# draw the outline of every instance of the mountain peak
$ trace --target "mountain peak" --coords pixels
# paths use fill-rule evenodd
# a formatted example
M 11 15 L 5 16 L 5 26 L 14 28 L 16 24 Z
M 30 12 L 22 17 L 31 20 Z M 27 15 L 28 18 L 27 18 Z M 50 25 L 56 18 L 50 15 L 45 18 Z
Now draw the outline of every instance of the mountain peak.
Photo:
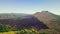
M 52 14 L 48 11 L 42 11 L 41 12 L 37 12 L 34 14 Z
M 48 11 L 41 11 L 44 12 L 50 12 Z
M 44 13 L 49 13 L 49 11 L 41 11 Z

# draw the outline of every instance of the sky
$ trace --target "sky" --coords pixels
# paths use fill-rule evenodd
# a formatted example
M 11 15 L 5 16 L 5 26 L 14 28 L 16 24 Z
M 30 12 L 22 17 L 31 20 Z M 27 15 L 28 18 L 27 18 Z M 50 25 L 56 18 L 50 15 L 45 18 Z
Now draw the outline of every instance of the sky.
M 60 0 L 0 0 L 0 13 L 20 13 L 33 14 L 37 12 L 45 11 L 49 11 L 55 14 L 60 15 Z

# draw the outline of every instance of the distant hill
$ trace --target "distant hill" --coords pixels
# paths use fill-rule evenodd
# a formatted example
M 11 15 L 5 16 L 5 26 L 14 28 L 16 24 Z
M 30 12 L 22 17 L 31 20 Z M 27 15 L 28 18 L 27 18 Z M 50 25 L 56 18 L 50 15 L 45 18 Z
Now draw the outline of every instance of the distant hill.
M 17 13 L 0 13 L 0 19 L 12 19 L 17 18 L 21 18 L 28 15 L 29 14 Z

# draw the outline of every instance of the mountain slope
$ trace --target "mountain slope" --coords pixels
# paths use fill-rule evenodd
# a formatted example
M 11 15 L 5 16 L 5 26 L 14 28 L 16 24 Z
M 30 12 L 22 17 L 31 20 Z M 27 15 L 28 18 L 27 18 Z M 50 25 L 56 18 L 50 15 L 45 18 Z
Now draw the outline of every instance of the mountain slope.
M 34 14 L 34 16 L 45 24 L 51 29 L 47 30 L 41 30 L 44 31 L 48 32 L 49 31 L 53 34 L 53 32 L 57 32 L 56 33 L 60 32 L 60 16 L 54 14 L 47 11 L 41 11 L 43 12 L 38 12 Z
M 48 23 L 50 20 L 55 19 L 56 19 L 55 16 L 50 13 L 51 12 L 46 11 L 42 11 L 42 12 L 39 13 L 39 12 L 33 15 L 36 17 L 41 21 L 45 23 Z

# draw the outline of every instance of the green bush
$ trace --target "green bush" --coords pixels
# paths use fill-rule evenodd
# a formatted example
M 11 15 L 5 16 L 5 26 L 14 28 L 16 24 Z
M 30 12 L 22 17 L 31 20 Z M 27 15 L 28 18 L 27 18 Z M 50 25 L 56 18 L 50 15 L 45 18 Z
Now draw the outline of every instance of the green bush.
M 45 32 L 41 33 L 38 34 L 49 34 Z
M 7 32 L 11 30 L 11 27 L 8 25 L 4 25 L 0 24 L 0 32 Z

